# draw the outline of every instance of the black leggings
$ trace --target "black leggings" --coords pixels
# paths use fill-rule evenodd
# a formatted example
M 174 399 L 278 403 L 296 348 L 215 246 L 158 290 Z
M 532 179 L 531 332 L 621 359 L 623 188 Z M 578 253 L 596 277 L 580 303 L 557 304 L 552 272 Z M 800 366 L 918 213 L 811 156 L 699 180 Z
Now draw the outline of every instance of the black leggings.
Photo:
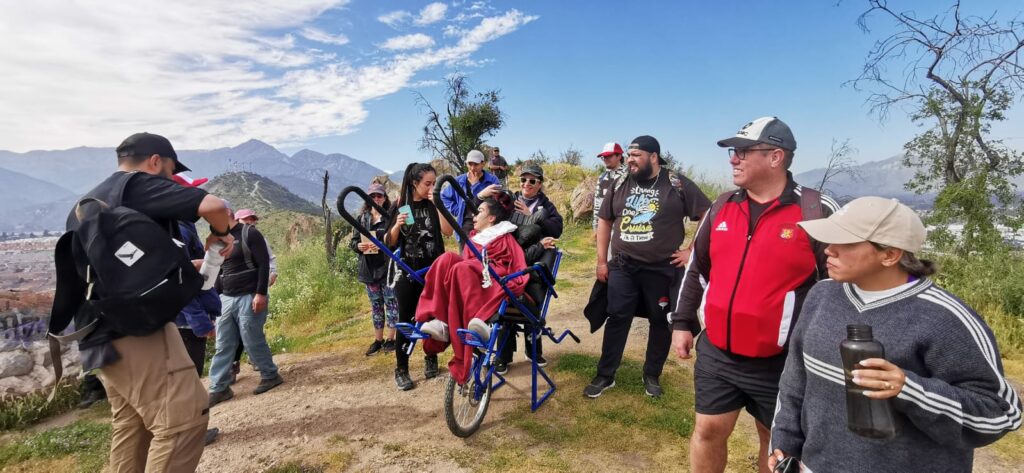
M 398 323 L 413 323 L 420 296 L 424 288 L 422 284 L 412 281 L 405 276 L 401 276 L 395 284 L 394 291 L 399 310 Z M 408 370 L 409 366 L 409 355 L 406 353 L 408 340 L 400 331 L 396 333 L 396 367 L 399 369 Z

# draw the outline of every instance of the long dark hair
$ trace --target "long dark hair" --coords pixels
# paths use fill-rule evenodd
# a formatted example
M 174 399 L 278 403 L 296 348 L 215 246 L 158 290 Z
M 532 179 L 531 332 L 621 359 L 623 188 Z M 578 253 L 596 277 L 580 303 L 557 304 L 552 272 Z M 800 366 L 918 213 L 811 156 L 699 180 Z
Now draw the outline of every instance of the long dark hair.
M 399 192 L 399 196 L 397 205 L 402 206 L 412 202 L 412 194 L 414 186 L 420 182 L 425 174 L 429 172 L 437 173 L 435 168 L 428 163 L 414 163 L 409 164 L 405 171 Z

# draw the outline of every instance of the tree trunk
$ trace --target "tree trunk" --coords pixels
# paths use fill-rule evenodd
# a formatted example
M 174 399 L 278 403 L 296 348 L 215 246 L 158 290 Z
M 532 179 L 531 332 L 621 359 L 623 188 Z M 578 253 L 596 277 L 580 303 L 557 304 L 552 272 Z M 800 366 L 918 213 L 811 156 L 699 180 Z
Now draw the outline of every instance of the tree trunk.
M 328 171 L 325 171 L 323 179 L 323 190 L 321 203 L 323 215 L 323 219 L 325 230 L 325 252 L 328 263 L 333 267 L 335 260 L 337 247 L 336 236 L 332 224 L 332 212 L 327 200 L 329 177 Z

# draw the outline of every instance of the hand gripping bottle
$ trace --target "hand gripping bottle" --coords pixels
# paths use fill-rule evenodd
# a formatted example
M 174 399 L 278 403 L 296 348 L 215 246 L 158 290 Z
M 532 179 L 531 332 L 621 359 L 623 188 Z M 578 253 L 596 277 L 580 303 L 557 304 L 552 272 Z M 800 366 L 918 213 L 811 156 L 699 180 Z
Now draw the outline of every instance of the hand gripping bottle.
M 207 290 L 213 287 L 219 274 L 224 258 L 220 253 L 226 246 L 223 242 L 217 241 L 212 244 L 205 254 L 203 262 L 200 268 L 199 273 L 204 277 L 204 283 L 201 290 Z
M 896 433 L 891 404 L 889 399 L 870 399 L 863 394 L 867 389 L 853 382 L 852 370 L 863 369 L 859 364 L 863 360 L 871 358 L 884 358 L 884 346 L 873 338 L 872 327 L 868 325 L 847 325 L 848 337 L 841 342 L 840 348 L 845 374 L 847 418 L 849 430 L 861 436 L 878 439 L 885 439 L 894 437 Z

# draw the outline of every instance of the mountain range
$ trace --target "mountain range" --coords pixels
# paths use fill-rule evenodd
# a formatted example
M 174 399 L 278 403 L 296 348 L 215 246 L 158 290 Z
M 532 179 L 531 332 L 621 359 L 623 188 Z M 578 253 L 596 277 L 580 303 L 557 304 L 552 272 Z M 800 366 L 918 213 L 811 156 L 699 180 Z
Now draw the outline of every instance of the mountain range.
M 863 196 L 876 196 L 896 198 L 907 205 L 918 210 L 931 210 L 936 194 L 916 194 L 906 189 L 905 184 L 913 179 L 916 170 L 902 165 L 903 155 L 899 154 L 884 160 L 861 163 L 853 167 L 850 173 L 842 173 L 829 180 L 825 186 L 825 191 L 842 203 Z M 818 187 L 826 170 L 822 167 L 797 174 L 793 177 L 797 182 L 808 187 Z M 1024 176 L 1019 176 L 1011 182 L 1016 184 L 1019 195 L 1024 187 Z
M 66 150 L 18 152 L 0 151 L 0 231 L 34 231 L 62 229 L 68 212 L 77 198 L 89 190 L 117 168 L 114 148 L 79 147 Z M 343 154 L 325 154 L 309 150 L 301 150 L 290 156 L 259 140 L 250 140 L 235 147 L 206 150 L 178 150 L 178 158 L 192 169 L 191 176 L 213 178 L 229 172 L 243 172 L 257 174 L 277 183 L 304 200 L 319 203 L 323 189 L 322 179 L 325 171 L 329 173 L 328 199 L 331 203 L 341 190 L 350 185 L 366 186 L 373 177 L 387 173 L 375 166 Z
M 207 185 L 215 194 L 237 199 L 236 206 L 244 204 L 265 212 L 270 202 L 297 211 L 317 213 L 323 189 L 322 178 L 325 171 L 329 172 L 328 202 L 332 204 L 339 192 L 349 185 L 366 186 L 373 178 L 387 173 L 370 164 L 340 153 L 326 154 L 303 149 L 290 156 L 261 141 L 251 140 L 234 147 L 205 150 L 182 150 L 178 152 L 180 160 L 192 169 L 191 176 L 215 178 L 222 175 L 226 176 Z M 78 198 L 116 169 L 114 148 L 79 147 L 66 150 L 18 153 L 0 150 L 0 231 L 37 231 L 62 229 L 69 210 Z M 913 178 L 914 170 L 903 166 L 901 154 L 887 159 L 862 163 L 853 167 L 853 172 L 834 177 L 825 186 L 827 191 L 842 201 L 865 195 L 895 197 L 917 209 L 924 210 L 931 208 L 934 195 L 918 195 L 906 190 L 904 184 Z M 794 179 L 807 186 L 818 187 L 826 169 L 820 168 L 796 174 Z M 392 181 L 400 182 L 402 171 L 391 174 Z M 1024 188 L 1024 176 L 1014 181 L 1019 189 Z M 346 207 L 359 205 L 351 195 Z

